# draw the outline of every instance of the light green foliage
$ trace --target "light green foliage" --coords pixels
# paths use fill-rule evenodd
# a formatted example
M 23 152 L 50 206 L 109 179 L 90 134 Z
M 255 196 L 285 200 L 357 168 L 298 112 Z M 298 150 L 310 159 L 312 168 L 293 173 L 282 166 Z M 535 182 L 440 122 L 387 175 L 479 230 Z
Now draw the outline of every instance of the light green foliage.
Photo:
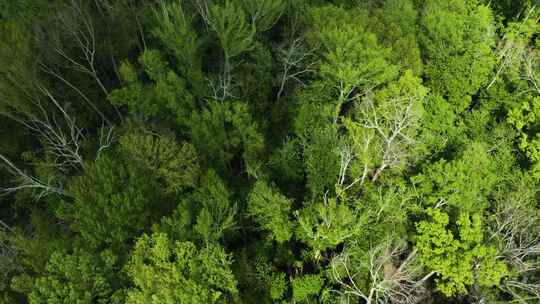
M 424 173 L 413 178 L 422 203 L 428 207 L 427 213 L 432 220 L 417 222 L 417 246 L 422 263 L 438 275 L 437 284 L 438 289 L 448 297 L 466 293 L 471 285 L 476 284 L 480 286 L 487 287 L 498 285 L 502 277 L 507 276 L 507 270 L 505 264 L 497 259 L 498 253 L 496 248 L 484 243 L 484 234 L 482 214 L 487 206 L 487 198 L 493 187 L 499 179 L 494 171 L 495 167 L 484 145 L 477 143 L 473 143 L 464 150 L 460 157 L 449 162 L 442 160 L 427 168 Z
M 179 144 L 171 136 L 162 136 L 142 133 L 145 131 L 130 132 L 120 138 L 119 144 L 123 154 L 128 156 L 135 162 L 148 169 L 151 174 L 162 181 L 166 186 L 166 190 L 171 193 L 177 193 L 188 188 L 192 188 L 196 185 L 199 172 L 198 161 L 196 152 L 193 146 L 188 143 Z
M 132 109 L 135 110 L 150 114 L 154 114 L 157 110 L 152 105 L 144 96 L 143 86 L 139 83 L 137 71 L 133 65 L 126 61 L 120 65 L 119 73 L 124 85 L 124 87 L 115 90 L 107 97 L 112 104 L 120 105 L 125 104 Z
M 532 173 L 538 178 L 540 178 L 540 133 L 535 132 L 538 128 L 540 120 L 540 97 L 536 97 L 529 101 L 524 101 L 518 106 L 510 111 L 508 115 L 508 122 L 514 126 L 520 133 L 520 139 L 519 148 L 527 154 L 527 155 L 533 162 Z M 530 130 L 535 130 L 532 132 L 528 131 Z
M 475 283 L 481 286 L 496 286 L 503 277 L 507 275 L 507 269 L 504 263 L 497 260 L 497 252 L 495 248 L 483 244 L 483 234 L 480 214 L 476 213 L 471 216 L 467 213 L 461 213 L 456 223 L 458 231 L 452 231 L 449 225 L 449 215 L 439 210 L 428 208 L 427 214 L 431 217 L 431 221 L 423 221 L 417 224 L 417 246 L 421 262 L 427 267 L 435 272 L 439 277 L 437 281 L 437 288 L 448 297 L 458 294 L 464 294 L 471 285 Z
M 452 105 L 440 95 L 430 94 L 426 100 L 425 105 L 425 110 L 423 118 L 420 139 L 417 147 L 419 151 L 427 156 L 440 152 L 445 149 L 448 145 L 456 144 L 456 141 L 461 141 L 463 134 L 461 134 L 463 130 L 459 121 L 459 116 L 455 113 Z
M 461 157 L 451 161 L 441 160 L 431 165 L 421 174 L 412 178 L 424 205 L 432 207 L 437 205 L 450 206 L 466 212 L 474 212 L 482 210 L 487 207 L 487 197 L 497 179 L 496 172 L 493 171 L 494 166 L 487 151 L 485 146 L 479 143 L 474 143 L 465 149 Z
M 207 15 L 204 17 L 208 27 L 211 28 L 216 35 L 225 55 L 226 61 L 243 53 L 252 49 L 256 29 L 254 25 L 247 22 L 247 17 L 245 11 L 234 1 L 230 0 L 226 0 L 224 5 L 212 4 L 208 7 Z
M 374 12 L 375 16 L 372 20 L 373 24 L 371 26 L 374 33 L 376 33 L 383 46 L 391 48 L 391 53 L 389 56 L 389 61 L 403 68 L 412 70 L 415 75 L 421 75 L 423 65 L 421 55 L 421 50 L 419 46 L 417 36 L 419 28 L 417 24 L 418 13 L 415 8 L 412 0 L 389 0 L 383 2 L 382 6 Z
M 228 229 L 231 229 L 235 224 L 234 218 L 236 211 L 236 207 L 230 199 L 230 194 L 224 183 L 214 171 L 209 171 L 202 179 L 201 183 L 197 192 L 193 196 L 193 200 L 202 208 L 196 220 L 196 224 L 194 230 L 202 236 L 205 241 L 211 241 L 220 239 Z
M 274 273 L 276 274 L 272 274 L 270 285 L 270 297 L 274 300 L 278 300 L 282 299 L 287 288 L 287 285 L 285 277 L 285 273 Z
M 202 64 L 199 51 L 201 42 L 199 36 L 192 26 L 194 17 L 193 13 L 185 12 L 180 2 L 166 3 L 162 2 L 155 12 L 156 17 L 156 21 L 158 25 L 152 32 L 167 48 L 174 56 L 178 67 L 187 81 L 193 86 L 198 88 L 203 82 Z
M 312 203 L 300 211 L 296 213 L 298 218 L 298 226 L 296 230 L 296 235 L 298 239 L 308 244 L 314 251 L 314 258 L 317 259 L 321 251 L 334 248 L 338 245 L 350 239 L 358 234 L 362 223 L 361 219 L 353 210 L 343 203 L 336 202 L 336 199 L 330 199 L 323 203 Z
M 61 303 L 72 303 L 89 304 L 96 303 L 100 304 L 111 303 L 121 303 L 122 298 L 120 294 L 113 295 L 113 288 L 116 284 L 114 276 L 114 269 L 117 263 L 116 257 L 110 251 L 104 251 L 98 254 L 94 254 L 82 251 L 69 254 L 62 252 L 55 252 L 49 257 L 44 274 L 33 279 L 27 275 L 16 278 L 13 282 L 14 288 L 21 292 L 28 291 L 28 301 L 30 304 Z
M 308 44 L 313 48 L 317 48 L 322 57 L 320 65 L 320 75 L 339 90 L 338 107 L 348 98 L 353 89 L 357 88 L 362 92 L 372 89 L 396 76 L 397 69 L 387 61 L 388 50 L 380 46 L 375 35 L 364 30 L 360 31 L 358 29 L 367 28 L 365 13 L 359 10 L 347 10 L 332 6 L 310 9 L 308 21 L 312 29 L 307 35 Z
M 289 220 L 289 215 L 291 211 L 292 203 L 288 198 L 284 196 L 276 190 L 266 185 L 266 183 L 262 181 L 257 181 L 248 199 L 248 212 L 263 229 L 269 231 L 273 238 L 279 243 L 287 241 L 291 238 L 292 234 L 291 224 Z
M 237 296 L 236 281 L 229 267 L 231 263 L 230 258 L 221 247 L 214 245 L 199 249 L 192 243 L 186 242 L 172 241 L 166 234 L 155 234 L 151 236 L 143 235 L 137 242 L 126 269 L 135 286 L 128 290 L 126 304 L 138 304 L 159 303 L 163 304 L 184 303 L 232 303 Z
M 316 275 L 305 275 L 294 278 L 292 283 L 293 287 L 293 298 L 297 301 L 301 302 L 305 301 L 309 301 L 310 297 L 316 299 L 323 286 L 323 280 L 320 276 Z
M 470 96 L 475 94 L 481 86 L 487 84 L 491 72 L 495 62 L 495 57 L 492 51 L 495 41 L 495 28 L 493 15 L 488 7 L 480 4 L 475 0 L 470 1 L 462 0 L 426 0 L 424 4 L 420 21 L 422 34 L 420 41 L 425 51 L 425 74 L 433 91 L 448 98 L 454 111 L 458 113 L 466 109 L 471 100 Z

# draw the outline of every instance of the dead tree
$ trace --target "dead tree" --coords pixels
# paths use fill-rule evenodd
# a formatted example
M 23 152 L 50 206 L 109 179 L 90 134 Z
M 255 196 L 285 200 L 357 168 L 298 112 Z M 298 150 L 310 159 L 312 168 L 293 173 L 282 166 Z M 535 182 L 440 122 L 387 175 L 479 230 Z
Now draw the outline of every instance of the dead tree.
M 53 193 L 61 195 L 67 195 L 63 188 L 60 184 L 56 183 L 52 180 L 44 181 L 27 173 L 21 169 L 11 162 L 8 158 L 1 154 L 0 155 L 0 159 L 5 166 L 7 170 L 14 178 L 14 186 L 4 188 L 0 189 L 0 193 L 7 194 L 15 192 L 26 189 L 37 190 L 36 200 Z
M 46 107 L 40 97 L 29 95 L 28 102 L 31 109 L 23 110 L 17 109 L 3 110 L 0 114 L 21 124 L 40 140 L 43 146 L 44 155 L 48 165 L 54 168 L 57 172 L 65 174 L 73 170 L 84 170 L 85 164 L 82 154 L 82 144 L 85 138 L 84 130 L 77 125 L 75 118 L 69 114 L 66 106 L 61 104 L 51 92 L 43 86 L 38 84 L 36 89 L 52 107 Z M 70 196 L 63 188 L 61 182 L 52 178 L 45 180 L 30 174 L 21 169 L 6 157 L 0 154 L 0 159 L 8 171 L 14 178 L 14 185 L 0 190 L 0 192 L 9 193 L 25 189 L 33 189 L 38 191 L 36 199 L 52 193 Z M 114 127 L 104 125 L 100 128 L 98 154 L 111 146 L 114 140 Z
M 382 129 L 375 114 L 371 123 L 366 124 L 366 128 L 374 128 L 383 140 L 382 149 L 382 163 L 372 176 L 372 181 L 375 181 L 383 171 L 386 168 L 395 164 L 399 164 L 406 156 L 403 146 L 412 144 L 415 141 L 409 137 L 404 131 L 408 128 L 413 120 L 413 114 L 412 112 L 413 100 L 408 98 L 405 111 L 401 112 L 395 105 L 392 113 L 394 113 L 393 118 L 395 119 L 392 124 L 392 127 L 386 130 Z
M 513 67 L 524 65 L 524 74 L 522 77 L 531 82 L 535 89 L 540 92 L 538 81 L 532 72 L 531 65 L 531 51 L 528 45 L 530 38 L 526 36 L 528 23 L 531 22 L 531 18 L 537 18 L 534 22 L 538 22 L 538 17 L 536 15 L 536 6 L 533 6 L 528 10 L 526 15 L 519 24 L 514 24 L 516 27 L 512 30 L 506 33 L 499 42 L 495 51 L 497 55 L 497 65 L 494 77 L 487 86 L 488 90 L 504 72 Z
M 70 67 L 75 70 L 89 75 L 94 79 L 98 86 L 105 95 L 108 95 L 108 91 L 102 81 L 96 69 L 96 34 L 91 17 L 84 9 L 79 1 L 75 0 L 71 0 L 69 5 L 65 10 L 60 12 L 58 16 L 61 31 L 65 34 L 76 47 L 79 52 L 76 56 L 68 53 L 62 45 L 58 43 L 54 50 L 69 63 Z
M 301 78 L 303 76 L 315 72 L 315 67 L 314 69 L 315 62 L 310 59 L 313 55 L 313 50 L 306 49 L 301 38 L 296 38 L 291 41 L 289 45 L 278 49 L 279 55 L 278 60 L 281 65 L 281 71 L 278 79 L 279 87 L 277 95 L 277 100 L 279 101 L 288 83 L 294 82 L 305 85 Z
M 41 140 L 45 148 L 45 152 L 52 160 L 54 166 L 62 171 L 66 171 L 70 168 L 80 169 L 84 169 L 84 162 L 81 153 L 81 146 L 84 136 L 82 129 L 78 127 L 75 120 L 60 103 L 47 88 L 40 85 L 36 85 L 38 92 L 42 93 L 53 106 L 53 111 L 48 110 L 37 97 L 30 99 L 32 111 L 19 111 L 15 110 L 2 112 L 1 114 L 18 122 L 23 125 Z M 58 118 L 55 112 L 60 114 Z
M 215 34 L 223 51 L 223 60 L 222 73 L 217 77 L 217 81 L 211 83 L 216 99 L 223 101 L 234 96 L 232 92 L 234 84 L 232 75 L 232 71 L 238 63 L 232 62 L 240 55 L 253 49 L 256 30 L 255 25 L 246 21 L 247 16 L 244 10 L 233 2 L 227 0 L 223 6 L 205 0 L 195 0 L 194 5 L 205 24 L 207 30 Z
M 381 106 L 376 106 L 374 99 L 368 96 L 359 108 L 362 114 L 363 120 L 363 124 L 365 128 L 374 130 L 376 135 L 381 157 L 381 163 L 372 176 L 372 181 L 376 181 L 381 174 L 386 168 L 403 163 L 407 157 L 407 148 L 415 142 L 411 136 L 419 120 L 419 114 L 415 108 L 421 100 L 416 96 L 398 96 L 390 99 Z
M 97 70 L 96 32 L 92 18 L 80 0 L 70 0 L 67 6 L 58 13 L 59 32 L 53 45 L 55 52 L 67 63 L 67 67 L 89 76 L 97 85 L 105 97 L 110 94 Z M 109 121 L 94 103 L 72 82 L 65 77 L 53 67 L 46 64 L 42 63 L 42 67 L 44 71 L 59 80 L 77 93 L 107 124 L 112 125 Z M 64 39 L 67 39 L 68 44 L 75 47 L 75 52 L 70 52 L 64 45 Z M 113 108 L 121 121 L 123 118 L 119 110 L 114 105 Z M 113 57 L 111 57 L 113 65 L 116 69 L 116 63 Z M 101 7 L 97 4 L 97 8 Z
M 421 276 L 421 271 L 415 262 L 416 254 L 415 250 L 409 253 L 405 259 L 401 258 L 406 251 L 405 246 L 393 244 L 390 240 L 371 249 L 367 254 L 367 259 L 352 259 L 350 255 L 346 250 L 331 260 L 331 272 L 333 281 L 342 288 L 335 290 L 347 303 L 352 299 L 354 304 L 360 297 L 366 304 L 383 303 L 413 304 L 421 301 L 423 292 L 425 293 L 424 284 L 434 273 Z
M 512 201 L 504 200 L 497 203 L 497 211 L 490 225 L 491 231 L 491 239 L 497 241 L 500 258 L 503 258 L 506 262 L 517 273 L 511 277 L 502 281 L 501 288 L 518 299 L 521 299 L 525 293 L 528 300 L 536 299 L 540 301 L 540 283 L 534 278 L 540 270 L 540 232 L 538 228 L 540 225 L 540 218 L 538 214 L 534 214 L 531 209 L 526 206 L 527 202 L 523 197 L 513 198 Z

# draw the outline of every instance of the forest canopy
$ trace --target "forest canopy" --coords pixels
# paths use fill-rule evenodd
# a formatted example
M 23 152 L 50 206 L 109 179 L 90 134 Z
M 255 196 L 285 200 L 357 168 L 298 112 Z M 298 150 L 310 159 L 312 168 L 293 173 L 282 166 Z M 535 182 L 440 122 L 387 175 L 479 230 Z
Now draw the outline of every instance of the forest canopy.
M 0 0 L 0 304 L 355 303 L 369 304 L 462 303 L 540 303 L 540 3 L 531 0 Z

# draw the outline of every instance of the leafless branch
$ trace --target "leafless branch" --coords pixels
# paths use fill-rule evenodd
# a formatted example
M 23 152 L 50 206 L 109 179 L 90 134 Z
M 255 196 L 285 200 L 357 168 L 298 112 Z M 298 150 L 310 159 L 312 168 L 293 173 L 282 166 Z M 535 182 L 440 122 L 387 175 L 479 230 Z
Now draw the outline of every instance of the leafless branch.
M 387 106 L 381 109 L 375 106 L 373 99 L 367 94 L 360 109 L 362 113 L 365 128 L 375 130 L 378 137 L 382 143 L 381 148 L 382 161 L 380 165 L 373 174 L 372 181 L 377 180 L 381 173 L 387 168 L 402 163 L 407 157 L 406 147 L 414 143 L 414 141 L 408 133 L 410 129 L 419 119 L 418 114 L 413 110 L 414 106 L 418 101 L 417 97 L 411 96 L 394 98 L 385 103 Z M 378 112 L 385 112 L 384 116 Z
M 58 19 L 62 29 L 71 39 L 71 40 L 80 52 L 80 56 L 69 55 L 61 45 L 55 46 L 55 51 L 70 64 L 71 68 L 77 71 L 90 75 L 96 82 L 104 94 L 108 96 L 108 91 L 105 87 L 96 69 L 96 35 L 92 20 L 86 11 L 82 8 L 82 4 L 77 0 L 70 0 L 68 9 L 59 13 Z
M 496 240 L 499 248 L 500 258 L 504 258 L 507 264 L 511 266 L 517 273 L 511 278 L 506 279 L 502 283 L 501 288 L 518 299 L 527 294 L 529 299 L 540 299 L 540 285 L 534 277 L 540 270 L 540 232 L 537 230 L 540 225 L 540 218 L 536 215 L 531 213 L 531 210 L 525 206 L 527 198 L 518 197 L 513 199 L 496 202 L 496 212 L 490 225 L 491 231 L 490 240 Z
M 54 193 L 61 195 L 67 195 L 67 193 L 62 189 L 61 185 L 57 185 L 53 184 L 51 180 L 43 181 L 36 177 L 30 175 L 25 172 L 14 164 L 7 158 L 4 155 L 0 154 L 0 159 L 5 166 L 8 172 L 15 177 L 16 186 L 0 189 L 0 193 L 7 194 L 15 192 L 20 190 L 27 189 L 34 189 L 38 191 L 36 198 L 38 200 L 43 197 L 49 194 Z
M 516 32 L 508 33 L 502 38 L 497 47 L 496 52 L 498 55 L 497 59 L 498 65 L 494 76 L 486 88 L 488 89 L 496 82 L 500 75 L 502 73 L 511 66 L 519 65 L 527 56 L 527 42 L 519 39 L 521 37 L 516 37 L 515 34 L 519 35 L 523 27 L 528 21 L 536 10 L 536 6 L 533 6 L 519 25 Z
M 306 50 L 303 44 L 302 38 L 295 38 L 288 46 L 280 48 L 279 51 L 280 55 L 278 59 L 280 61 L 282 70 L 278 79 L 279 85 L 279 89 L 277 95 L 277 100 L 279 101 L 288 83 L 294 81 L 304 86 L 304 83 L 301 79 L 302 76 L 315 72 L 315 62 L 309 59 L 313 56 L 313 50 Z
M 418 303 L 421 299 L 421 294 L 425 291 L 423 286 L 426 280 L 434 274 L 428 274 L 421 278 L 418 276 L 420 272 L 414 265 L 414 260 L 416 256 L 416 250 L 412 250 L 404 260 L 400 259 L 406 249 L 401 245 L 394 245 L 389 241 L 369 250 L 367 262 L 359 262 L 356 258 L 354 263 L 349 254 L 344 252 L 333 258 L 331 264 L 332 276 L 333 280 L 341 286 L 341 290 L 335 291 L 345 296 L 351 296 L 363 299 L 367 304 L 380 303 L 398 303 L 409 304 Z M 367 276 L 369 283 L 365 286 L 358 286 L 356 281 Z
M 96 153 L 96 158 L 98 158 L 101 152 L 111 147 L 115 139 L 114 136 L 114 126 L 108 127 L 107 128 L 104 124 L 100 129 L 99 140 L 99 147 Z

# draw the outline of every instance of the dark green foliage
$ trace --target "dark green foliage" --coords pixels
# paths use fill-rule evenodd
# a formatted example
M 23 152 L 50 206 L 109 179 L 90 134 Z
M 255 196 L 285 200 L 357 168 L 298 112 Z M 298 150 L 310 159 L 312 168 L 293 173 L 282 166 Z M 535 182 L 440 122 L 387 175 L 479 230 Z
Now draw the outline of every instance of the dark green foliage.
M 13 281 L 13 287 L 16 291 L 21 292 L 28 293 L 28 302 L 34 304 L 45 303 L 122 303 L 122 297 L 121 293 L 114 293 L 114 285 L 117 285 L 116 279 L 112 277 L 114 274 L 113 270 L 117 262 L 115 257 L 111 252 L 105 251 L 98 254 L 92 254 L 84 252 L 77 252 L 73 254 L 67 254 L 59 252 L 54 252 L 47 263 L 44 273 L 40 276 L 33 278 L 29 276 L 25 275 L 18 277 Z
M 65 202 L 59 213 L 59 217 L 70 222 L 73 230 L 79 232 L 84 239 L 92 246 L 98 247 L 104 244 L 120 245 L 129 238 L 138 235 L 149 223 L 151 205 L 155 203 L 152 198 L 151 194 L 156 184 L 152 184 L 151 180 L 145 177 L 145 172 L 115 161 L 108 156 L 103 155 L 97 161 L 86 168 L 85 175 L 77 178 L 69 188 L 75 199 L 73 203 Z
M 414 304 L 427 303 L 540 303 L 540 215 L 538 186 L 540 179 L 540 13 L 538 1 L 438 0 L 158 0 L 14 0 L 0 2 L 0 273 L 0 304 L 29 304 L 318 303 Z

